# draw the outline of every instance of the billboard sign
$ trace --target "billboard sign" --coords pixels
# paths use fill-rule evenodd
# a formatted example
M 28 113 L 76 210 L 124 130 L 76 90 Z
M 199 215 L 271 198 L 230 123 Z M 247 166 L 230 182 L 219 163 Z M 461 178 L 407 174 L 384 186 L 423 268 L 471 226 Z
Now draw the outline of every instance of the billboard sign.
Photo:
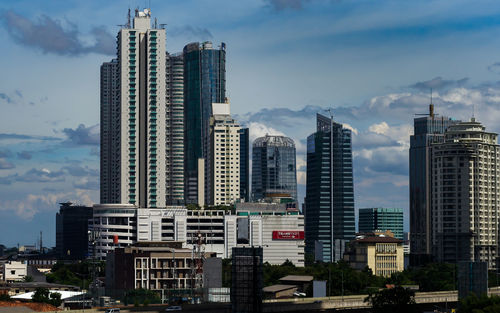
M 273 231 L 272 236 L 273 240 L 304 240 L 304 231 L 292 231 L 280 230 L 277 230 Z

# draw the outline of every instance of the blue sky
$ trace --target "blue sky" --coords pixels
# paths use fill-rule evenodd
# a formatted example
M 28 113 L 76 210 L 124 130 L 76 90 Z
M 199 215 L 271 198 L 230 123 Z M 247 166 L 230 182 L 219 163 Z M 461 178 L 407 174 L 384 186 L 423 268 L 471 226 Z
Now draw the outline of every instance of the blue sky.
M 490 130 L 499 132 L 500 102 L 500 5 L 495 1 L 439 1 L 298 0 L 224 1 L 220 0 L 148 1 L 33 1 L 0 1 L 0 69 L 0 215 L 0 242 L 9 245 L 34 243 L 40 230 L 44 232 L 44 243 L 53 246 L 55 239 L 55 216 L 59 202 L 70 201 L 89 205 L 98 201 L 99 85 L 99 65 L 112 58 L 118 25 L 125 23 L 127 9 L 149 5 L 160 23 L 167 23 L 167 51 L 178 52 L 189 42 L 208 40 L 227 43 L 227 92 L 232 102 L 232 111 L 241 124 L 250 126 L 252 139 L 268 133 L 287 134 L 296 141 L 300 198 L 305 194 L 305 138 L 314 131 L 316 113 L 332 107 L 335 120 L 353 129 L 356 207 L 401 207 L 408 210 L 408 148 L 414 114 L 426 112 L 429 101 L 429 89 L 433 87 L 436 112 L 460 119 L 469 119 L 475 106 L 476 116 Z

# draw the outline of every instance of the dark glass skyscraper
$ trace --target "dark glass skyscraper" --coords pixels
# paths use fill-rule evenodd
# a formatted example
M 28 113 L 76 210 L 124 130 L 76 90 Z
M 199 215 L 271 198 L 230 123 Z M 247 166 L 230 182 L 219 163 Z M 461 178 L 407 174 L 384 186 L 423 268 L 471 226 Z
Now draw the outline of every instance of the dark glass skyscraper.
M 354 203 L 351 131 L 336 123 L 330 118 L 317 114 L 317 132 L 307 137 L 307 171 L 305 225 L 305 234 L 306 254 L 315 255 L 316 259 L 326 262 L 334 262 L 342 259 L 346 244 L 355 237 L 355 226 Z
M 209 123 L 212 112 L 212 103 L 225 103 L 225 46 L 223 42 L 218 49 L 214 49 L 211 42 L 197 43 L 186 44 L 183 51 L 184 61 L 184 79 L 185 153 L 185 178 L 186 190 L 185 195 L 187 203 L 196 203 L 198 199 L 198 159 L 205 158 L 205 203 L 212 204 L 210 180 L 206 175 L 211 172 L 210 167 L 210 148 Z
M 65 203 L 61 203 L 60 211 L 56 215 L 56 252 L 59 258 L 66 259 L 76 259 L 80 260 L 85 259 L 88 255 L 88 229 L 89 219 L 92 219 L 93 215 L 93 208 L 79 205 L 73 205 L 69 202 Z
M 252 200 L 257 201 L 269 196 L 276 196 L 281 197 L 288 196 L 297 201 L 296 159 L 296 152 L 295 145 L 292 139 L 282 136 L 271 136 L 267 135 L 256 139 L 253 144 L 252 159 Z
M 419 265 L 430 261 L 430 257 L 432 252 L 431 245 L 431 235 L 432 231 L 431 226 L 431 183 L 430 185 L 431 175 L 430 163 L 431 153 L 430 146 L 434 143 L 439 143 L 444 141 L 444 132 L 450 126 L 459 122 L 446 117 L 438 117 L 434 115 L 434 106 L 430 103 L 429 110 L 429 116 L 414 118 L 414 135 L 410 136 L 409 165 L 409 194 L 410 204 L 409 208 L 410 214 L 410 263 L 413 265 Z
M 240 131 L 240 199 L 242 199 L 246 202 L 248 202 L 250 197 L 250 185 L 249 162 L 249 128 L 241 128 Z

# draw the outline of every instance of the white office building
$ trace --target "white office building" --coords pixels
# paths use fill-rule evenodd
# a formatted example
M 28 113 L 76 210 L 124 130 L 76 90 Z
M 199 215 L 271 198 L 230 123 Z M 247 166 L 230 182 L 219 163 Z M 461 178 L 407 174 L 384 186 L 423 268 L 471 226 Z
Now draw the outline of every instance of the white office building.
M 178 206 L 171 206 L 163 208 L 139 208 L 132 205 L 95 205 L 93 224 L 90 228 L 99 231 L 99 237 L 96 247 L 96 254 L 100 259 L 105 259 L 106 253 L 111 251 L 116 247 L 124 247 L 138 242 L 155 241 L 179 241 L 184 242 L 183 248 L 193 249 L 193 244 L 201 240 L 204 252 L 216 252 L 218 257 L 230 259 L 233 246 L 262 246 L 264 253 L 264 261 L 273 264 L 281 264 L 288 259 L 297 266 L 304 266 L 304 216 L 295 211 L 260 212 L 255 210 L 237 210 L 235 215 L 229 211 L 217 210 L 188 210 L 184 207 Z

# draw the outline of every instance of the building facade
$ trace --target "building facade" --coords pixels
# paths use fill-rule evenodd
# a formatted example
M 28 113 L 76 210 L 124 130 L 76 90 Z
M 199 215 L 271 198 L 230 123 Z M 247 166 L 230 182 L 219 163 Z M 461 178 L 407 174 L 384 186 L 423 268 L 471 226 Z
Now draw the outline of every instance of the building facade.
M 100 203 L 117 203 L 120 201 L 121 183 L 120 177 L 121 171 L 121 148 L 120 150 L 121 118 L 120 83 L 120 65 L 118 59 L 113 59 L 112 61 L 103 63 L 100 69 L 100 169 Z
M 354 201 L 351 132 L 330 118 L 317 114 L 317 132 L 309 136 L 307 140 L 307 178 L 305 208 L 305 230 L 306 252 L 325 262 L 334 262 L 342 259 L 346 244 L 354 238 L 355 232 Z
M 7 262 L 3 264 L 2 273 L 3 271 L 3 280 L 8 283 L 15 282 L 23 281 L 24 278 L 27 274 L 27 266 L 26 262 L 22 261 L 23 262 L 17 261 L 7 261 Z
M 226 100 L 225 89 L 226 81 L 225 74 L 225 43 L 221 44 L 220 48 L 215 49 L 210 41 L 202 43 L 195 42 L 187 45 L 183 48 L 184 68 L 185 140 L 185 195 L 187 203 L 198 203 L 198 173 L 202 171 L 198 169 L 199 159 L 205 159 L 204 166 L 204 192 L 205 198 L 204 203 L 212 203 L 211 199 L 210 172 L 210 146 L 209 126 L 212 113 L 212 103 L 222 103 Z
M 459 261 L 472 261 L 487 262 L 490 269 L 497 266 L 499 223 L 500 184 L 498 178 L 500 167 L 500 148 L 497 142 L 498 137 L 496 133 L 487 132 L 482 124 L 473 118 L 468 122 L 461 122 L 451 126 L 445 131 L 444 142 L 433 144 L 431 148 L 431 191 L 432 233 L 433 255 L 436 261 L 455 263 Z
M 182 54 L 176 54 L 172 55 L 167 53 L 166 60 L 166 187 L 167 205 L 173 205 L 184 204 L 184 60 Z
M 386 277 L 390 277 L 394 273 L 404 271 L 404 261 L 403 244 L 402 240 L 390 237 L 379 237 L 375 236 L 371 237 L 364 237 L 362 236 L 350 242 L 348 250 L 344 256 L 344 260 L 348 262 L 353 268 L 361 271 L 367 266 L 371 269 L 374 275 Z
M 191 249 L 182 248 L 182 242 L 143 242 L 128 247 L 118 248 L 107 255 L 106 278 L 107 286 L 110 290 L 112 294 L 121 291 L 127 291 L 131 289 L 147 289 L 151 290 L 174 289 L 184 289 L 204 286 L 196 286 L 195 283 L 203 283 L 198 281 L 194 274 L 199 273 L 203 274 L 203 264 L 205 260 L 210 258 L 215 257 L 216 253 L 204 252 L 193 257 L 193 253 Z
M 92 219 L 93 213 L 93 208 L 91 207 L 76 205 L 68 202 L 66 203 L 61 203 L 60 209 L 58 213 L 56 213 L 56 252 L 58 257 L 62 259 L 67 259 L 82 260 L 88 257 L 89 253 L 88 248 L 88 221 Z
M 107 121 L 101 132 L 101 148 L 110 149 L 114 155 L 109 161 L 103 160 L 100 176 L 107 178 L 101 181 L 102 196 L 101 203 L 127 203 L 136 204 L 142 207 L 164 207 L 166 203 L 166 88 L 166 65 L 165 30 L 161 28 L 151 27 L 151 13 L 148 8 L 143 11 L 136 10 L 133 21 L 120 29 L 117 38 L 118 46 L 117 59 L 119 94 L 115 94 L 115 84 L 104 84 L 105 79 L 112 77 L 116 62 L 104 63 L 101 80 L 101 93 L 112 95 L 112 101 L 106 100 L 108 96 L 101 98 L 101 112 L 107 112 L 102 118 Z M 104 147 L 107 143 L 110 147 Z
M 393 233 L 395 238 L 402 240 L 404 239 L 403 226 L 403 208 L 361 208 L 359 210 L 358 229 L 360 233 L 370 233 L 376 230 L 383 231 L 389 230 Z
M 252 149 L 252 201 L 260 201 L 267 197 L 286 194 L 294 200 L 297 200 L 296 156 L 295 144 L 292 139 L 282 136 L 267 136 L 255 139 Z
M 236 203 L 240 198 L 240 125 L 230 116 L 230 105 L 227 101 L 226 103 L 213 103 L 212 116 L 210 120 L 210 141 L 211 145 L 210 160 L 211 165 L 209 167 L 211 171 L 210 175 L 211 197 L 211 201 L 207 204 L 220 205 L 228 205 Z
M 250 157 L 249 154 L 250 150 L 249 141 L 249 128 L 241 128 L 240 131 L 240 197 L 241 201 L 248 202 L 250 201 L 250 180 L 249 161 Z
M 304 216 L 295 210 L 291 211 L 284 208 L 280 210 L 266 210 L 252 209 L 247 206 L 243 209 L 238 209 L 234 215 L 231 211 L 215 210 L 189 210 L 181 206 L 172 206 L 164 208 L 138 208 L 131 205 L 94 205 L 94 215 L 92 228 L 100 233 L 100 238 L 96 245 L 96 256 L 101 259 L 105 259 L 108 253 L 119 247 L 125 247 L 139 242 L 160 241 L 175 241 L 184 242 L 183 248 L 192 249 L 194 244 L 201 238 L 206 251 L 216 252 L 219 258 L 230 258 L 233 247 L 242 246 L 262 246 L 264 261 L 278 266 L 288 259 L 297 266 L 304 266 Z M 238 237 L 246 237 L 246 241 L 238 244 Z
M 424 117 L 414 118 L 414 133 L 410 138 L 409 163 L 409 186 L 410 192 L 409 196 L 410 202 L 409 206 L 410 218 L 410 240 L 411 254 L 410 263 L 413 265 L 419 265 L 430 261 L 432 251 L 431 209 L 430 191 L 431 193 L 430 174 L 431 144 L 436 143 L 443 142 L 445 130 L 450 126 L 459 122 L 447 117 L 439 117 L 434 114 L 434 107 L 432 102 L 429 107 L 429 115 Z

